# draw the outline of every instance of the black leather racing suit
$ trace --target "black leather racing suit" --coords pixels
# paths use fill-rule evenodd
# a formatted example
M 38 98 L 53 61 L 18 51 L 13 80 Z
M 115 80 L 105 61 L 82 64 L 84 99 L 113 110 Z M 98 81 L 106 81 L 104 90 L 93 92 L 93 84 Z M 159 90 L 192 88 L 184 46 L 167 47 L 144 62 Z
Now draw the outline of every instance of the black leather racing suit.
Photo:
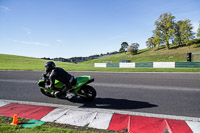
M 54 69 L 49 73 L 46 74 L 49 75 L 50 85 L 48 86 L 52 89 L 56 89 L 54 86 L 55 80 L 58 80 L 64 83 L 66 87 L 67 90 L 72 88 L 72 87 L 75 83 L 76 82 L 74 78 L 74 76 L 73 76 L 67 72 L 63 69 L 59 67 L 57 67 Z

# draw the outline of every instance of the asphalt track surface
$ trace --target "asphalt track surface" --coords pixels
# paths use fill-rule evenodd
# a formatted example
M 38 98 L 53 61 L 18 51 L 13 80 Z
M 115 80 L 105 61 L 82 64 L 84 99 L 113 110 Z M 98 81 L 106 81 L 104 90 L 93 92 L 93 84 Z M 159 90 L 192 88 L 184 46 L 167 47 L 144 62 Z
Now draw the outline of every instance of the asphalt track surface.
M 75 76 L 90 75 L 95 78 L 95 82 L 90 84 L 92 86 L 96 89 L 97 93 L 97 98 L 93 102 L 85 103 L 79 99 L 74 99 L 70 101 L 63 99 L 50 98 L 45 96 L 41 93 L 37 83 L 41 76 L 43 72 L 39 71 L 0 71 L 0 99 L 12 100 L 27 101 L 58 104 L 75 106 L 89 108 L 111 109 L 127 111 L 159 114 L 181 116 L 193 117 L 200 118 L 200 73 L 126 73 L 104 72 L 68 72 Z

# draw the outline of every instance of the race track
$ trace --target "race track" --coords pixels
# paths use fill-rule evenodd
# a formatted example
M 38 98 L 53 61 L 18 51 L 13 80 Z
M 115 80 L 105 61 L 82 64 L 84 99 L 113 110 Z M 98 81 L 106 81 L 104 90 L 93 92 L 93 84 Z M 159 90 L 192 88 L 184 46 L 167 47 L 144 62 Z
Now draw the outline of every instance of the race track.
M 101 72 L 70 72 L 73 76 L 90 75 L 95 78 L 95 82 L 90 84 L 92 86 L 97 90 L 97 98 L 93 102 L 87 103 L 83 103 L 83 101 L 78 99 L 70 102 L 70 101 L 63 99 L 50 98 L 43 95 L 40 91 L 37 83 L 43 72 L 37 71 L 0 71 L 0 99 L 27 101 L 47 103 L 52 103 L 66 105 L 71 105 L 81 107 L 94 108 L 123 110 L 127 111 L 160 114 L 181 116 L 194 117 L 200 118 L 200 73 L 123 73 Z

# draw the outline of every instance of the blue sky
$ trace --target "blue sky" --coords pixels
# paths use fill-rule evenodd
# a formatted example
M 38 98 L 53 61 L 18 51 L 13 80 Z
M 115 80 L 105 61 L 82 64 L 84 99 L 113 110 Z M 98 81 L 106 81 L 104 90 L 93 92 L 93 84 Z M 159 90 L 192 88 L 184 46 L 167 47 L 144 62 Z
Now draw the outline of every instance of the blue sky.
M 147 48 L 145 43 L 148 38 L 152 36 L 152 32 L 155 28 L 154 23 L 162 13 L 170 13 L 176 17 L 175 20 L 179 20 L 190 19 L 194 28 L 194 32 L 196 32 L 200 21 L 200 0 L 0 0 L 0 53 L 33 57 L 48 57 L 53 58 L 58 57 L 71 58 L 69 57 L 87 56 L 104 53 L 118 51 L 122 42 L 128 42 L 129 46 L 132 43 L 139 43 L 140 45 L 139 49 Z

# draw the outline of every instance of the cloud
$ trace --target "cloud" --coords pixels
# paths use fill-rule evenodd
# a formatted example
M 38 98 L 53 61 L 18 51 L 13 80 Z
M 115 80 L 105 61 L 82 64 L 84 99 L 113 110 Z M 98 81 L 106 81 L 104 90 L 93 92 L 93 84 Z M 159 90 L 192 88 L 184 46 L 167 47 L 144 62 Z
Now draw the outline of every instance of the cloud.
M 22 44 L 31 45 L 41 46 L 45 46 L 45 47 L 49 46 L 49 44 L 38 42 L 34 42 L 20 41 L 14 40 L 14 42 L 17 42 Z
M 55 40 L 60 43 L 60 42 L 64 42 L 61 40 Z
M 29 36 L 31 34 L 31 30 L 30 29 L 26 27 L 22 27 L 22 28 Z
M 0 9 L 2 9 L 4 11 L 11 11 L 11 9 L 5 6 L 0 5 Z
M 196 33 L 199 27 L 199 24 L 200 22 L 191 22 L 193 27 L 193 30 L 192 31 Z

